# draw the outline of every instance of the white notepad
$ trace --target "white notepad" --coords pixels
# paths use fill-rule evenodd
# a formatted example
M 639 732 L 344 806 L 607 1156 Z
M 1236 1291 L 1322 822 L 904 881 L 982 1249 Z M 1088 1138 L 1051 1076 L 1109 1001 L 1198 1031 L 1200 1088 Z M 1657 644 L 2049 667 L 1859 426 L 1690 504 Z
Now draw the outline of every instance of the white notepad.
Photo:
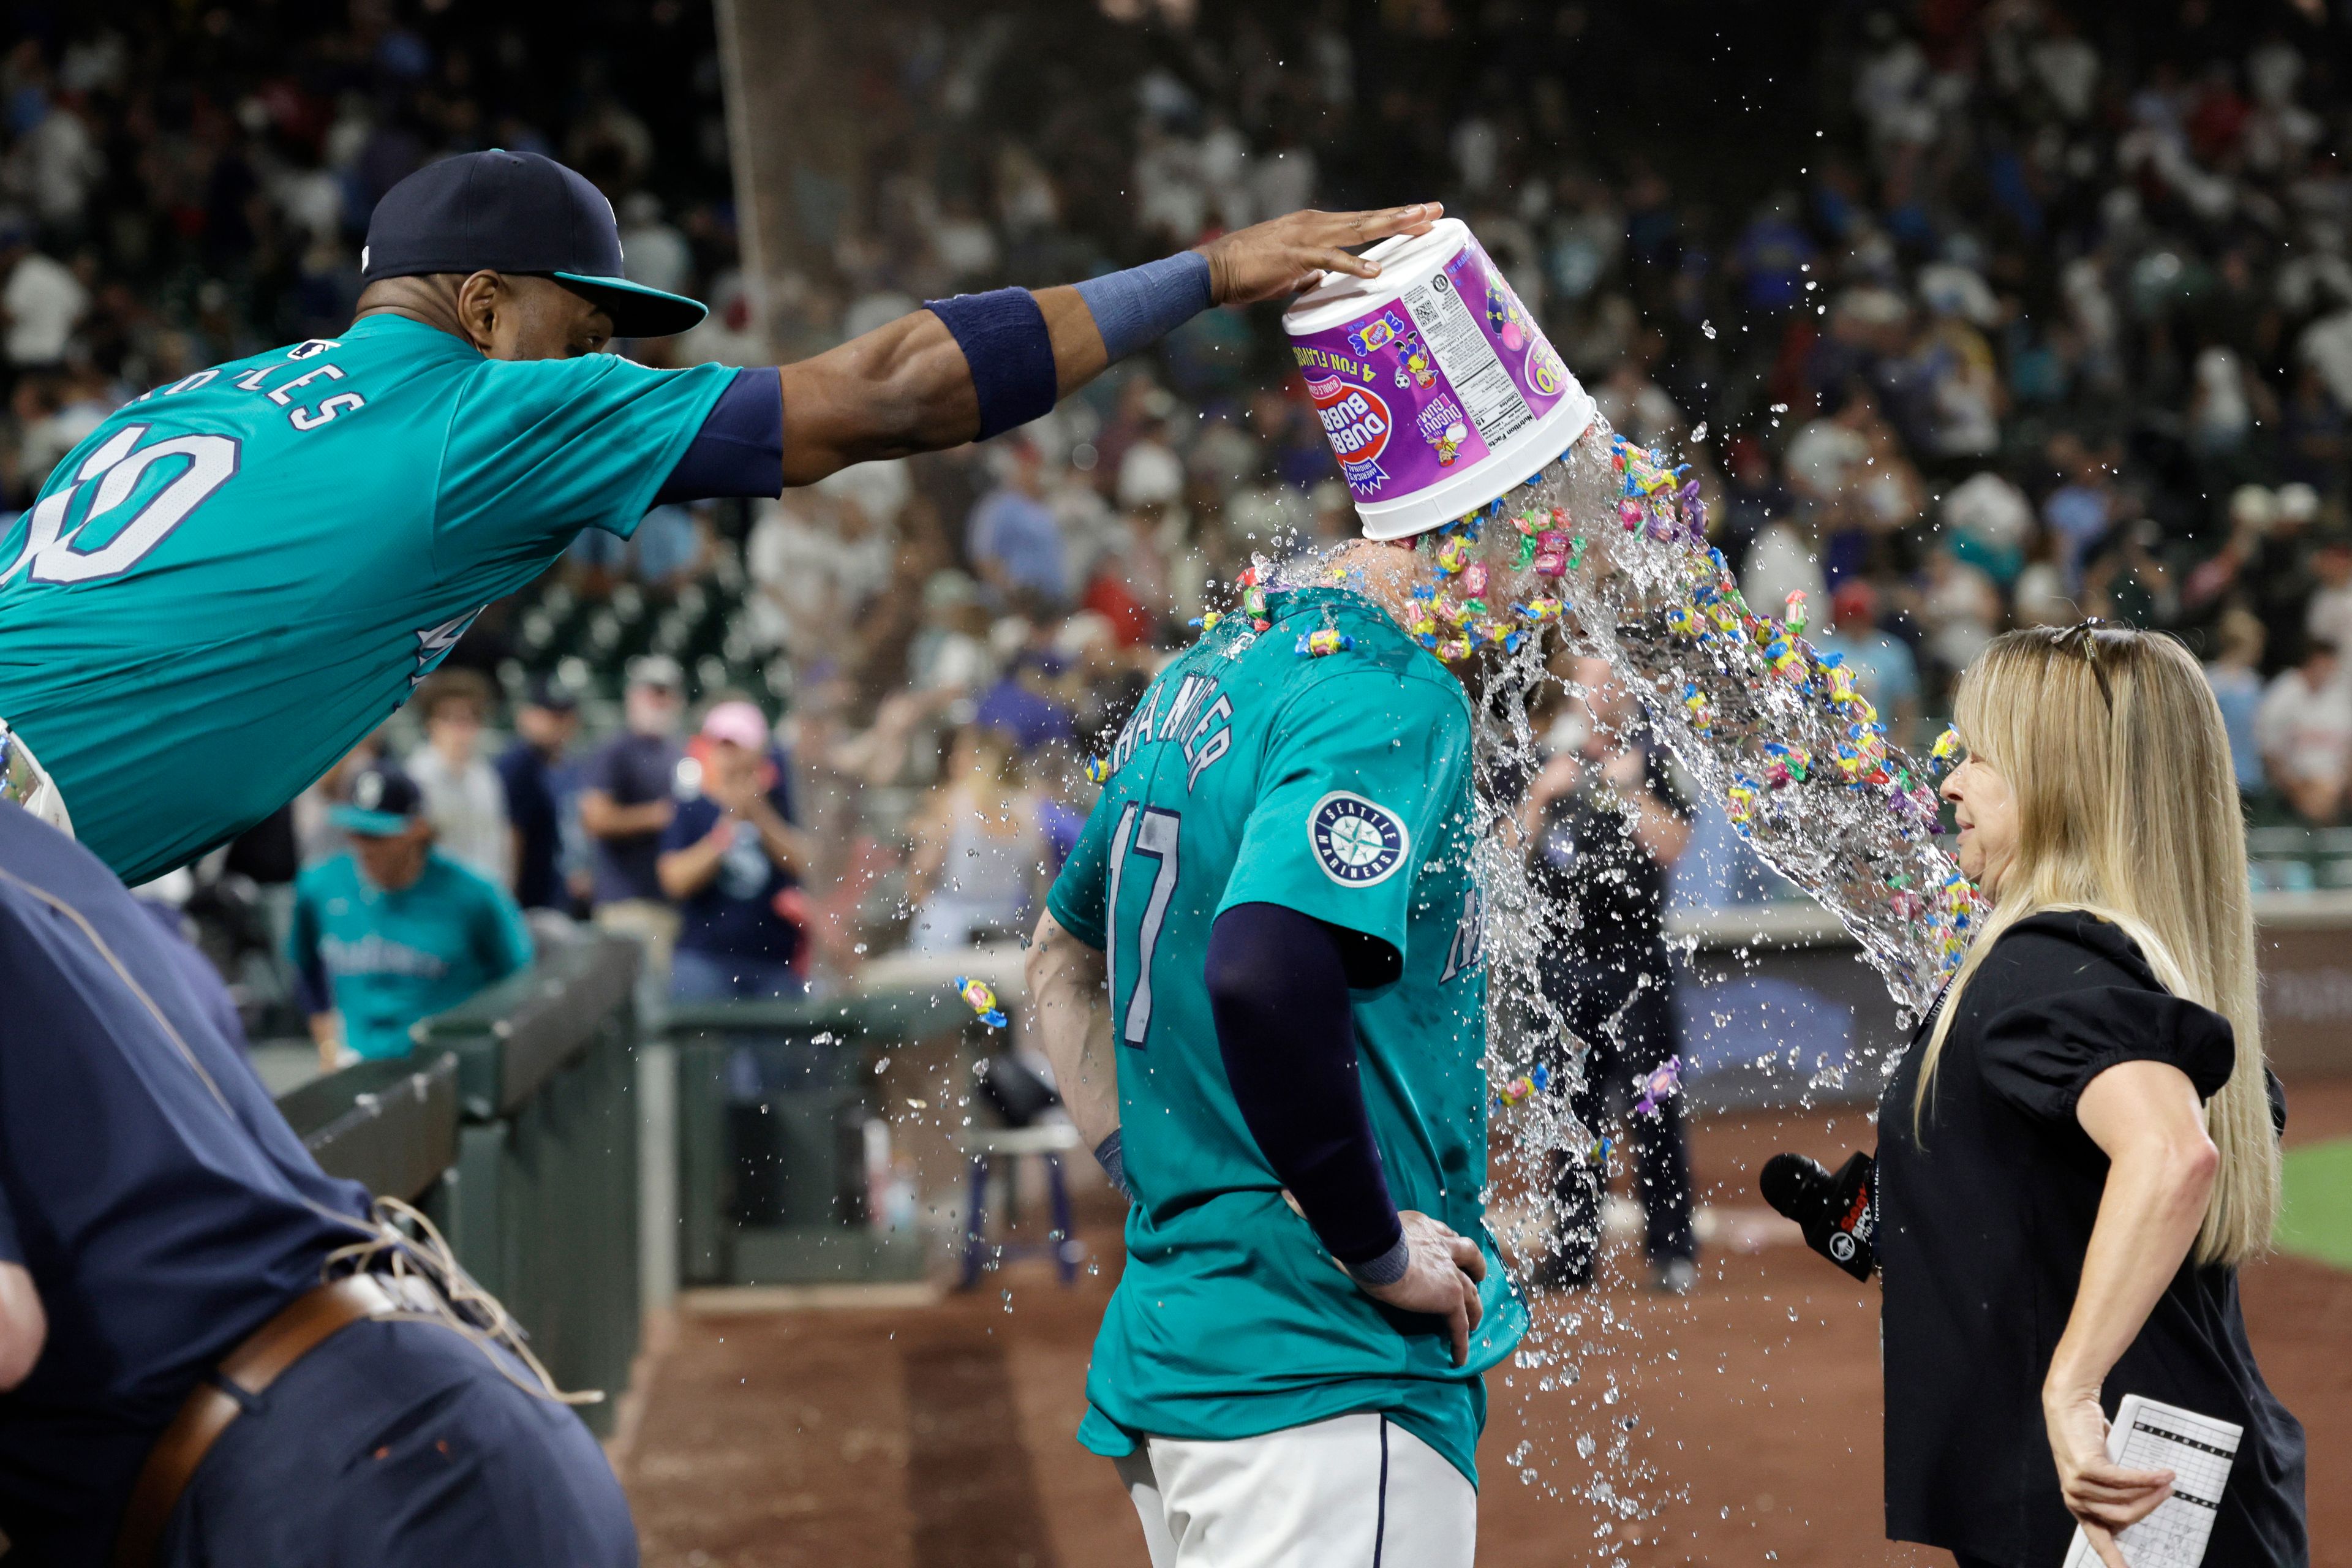
M 2126 1394 L 2109 1431 L 2109 1459 L 2132 1469 L 2169 1469 L 2177 1475 L 2173 1491 L 2151 1514 L 2117 1534 L 2116 1542 L 2131 1568 L 2196 1568 L 2201 1563 L 2242 1430 L 2241 1426 L 2137 1394 Z M 2078 1525 L 2063 1568 L 2102 1568 L 2101 1561 Z

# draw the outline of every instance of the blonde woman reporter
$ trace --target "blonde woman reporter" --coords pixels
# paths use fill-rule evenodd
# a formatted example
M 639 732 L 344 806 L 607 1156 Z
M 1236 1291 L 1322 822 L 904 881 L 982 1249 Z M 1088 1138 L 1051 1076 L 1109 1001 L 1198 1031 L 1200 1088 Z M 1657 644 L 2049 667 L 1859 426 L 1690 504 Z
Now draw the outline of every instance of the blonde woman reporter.
M 1822 1216 L 1808 1237 L 1854 1272 L 1873 1240 L 1882 1278 L 1887 1534 L 1954 1551 L 1963 1568 L 2058 1568 L 2079 1521 L 2104 1563 L 2126 1568 L 2112 1537 L 2171 1495 L 2171 1474 L 2126 1469 L 2106 1460 L 2107 1417 L 2125 1393 L 2139 1394 L 2243 1426 L 2204 1562 L 2234 1568 L 2308 1563 L 2302 1428 L 2263 1383 L 2240 1314 L 2236 1269 L 2266 1247 L 2278 1205 L 2278 1131 L 2284 1108 L 2263 1062 L 2244 840 L 2224 726 L 2196 662 L 2171 638 L 2097 625 L 2017 631 L 1998 638 L 1962 677 L 1955 722 L 1968 752 L 1943 788 L 1957 811 L 1959 863 L 1991 904 L 1976 943 L 1890 1077 L 1880 1108 L 1874 1236 Z M 1801 1184 L 1830 1209 L 1858 1189 L 1811 1166 Z

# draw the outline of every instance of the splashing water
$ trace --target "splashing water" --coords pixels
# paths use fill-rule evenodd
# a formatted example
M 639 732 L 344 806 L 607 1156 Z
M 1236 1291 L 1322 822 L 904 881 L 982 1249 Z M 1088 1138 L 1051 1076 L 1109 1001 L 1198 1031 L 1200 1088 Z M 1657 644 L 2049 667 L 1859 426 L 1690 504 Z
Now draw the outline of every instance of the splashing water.
M 1528 713 L 1549 680 L 1547 628 L 1557 626 L 1555 648 L 1605 660 L 1641 703 L 1651 732 L 1672 752 L 1701 795 L 1718 801 L 1754 853 L 1835 916 L 1908 1016 L 1919 1015 L 1961 955 L 1975 916 L 1975 892 L 1940 846 L 1933 772 L 1893 743 L 1840 656 L 1808 642 L 1803 595 L 1794 594 L 1780 622 L 1750 609 L 1720 552 L 1707 544 L 1698 485 L 1660 456 L 1600 429 L 1591 433 L 1524 484 L 1480 511 L 1422 538 L 1420 549 L 1444 574 L 1484 572 L 1463 554 L 1485 528 L 1509 528 L 1517 518 L 1566 514 L 1578 531 L 1556 580 L 1564 612 L 1528 606 L 1459 640 L 1422 637 L 1443 656 L 1463 659 L 1486 643 L 1500 658 L 1487 670 L 1475 743 L 1482 782 L 1539 760 Z M 1481 880 L 1491 909 L 1488 942 L 1504 1000 L 1533 1001 L 1540 993 L 1530 982 L 1556 913 L 1529 888 L 1507 806 L 1480 791 Z M 1333 582 L 1332 569 L 1313 562 L 1251 574 L 1271 584 Z M 1505 1085 L 1520 1068 L 1508 1052 L 1489 1079 Z
M 1664 458 L 1597 427 L 1518 488 L 1417 544 L 1442 593 L 1418 595 L 1446 616 L 1445 584 L 1483 596 L 1486 570 L 1471 559 L 1483 530 L 1517 528 L 1522 569 L 1532 563 L 1556 597 L 1512 606 L 1517 616 L 1471 621 L 1457 598 L 1446 620 L 1420 623 L 1421 640 L 1451 662 L 1486 655 L 1474 687 L 1476 830 L 1490 998 L 1486 1064 L 1503 1202 L 1489 1205 L 1523 1293 L 1559 1217 L 1559 1173 L 1575 1164 L 1604 1188 L 1612 1146 L 1568 1110 L 1591 1053 L 1540 981 L 1547 952 L 1575 938 L 1579 911 L 1559 907 L 1533 879 L 1511 802 L 1496 796 L 1495 780 L 1533 777 L 1542 760 L 1529 713 L 1562 682 L 1549 664 L 1554 653 L 1603 659 L 1639 702 L 1651 734 L 1671 751 L 1698 795 L 1718 802 L 1753 853 L 1833 914 L 1887 986 L 1906 1021 L 1922 1013 L 1963 952 L 1976 918 L 1975 892 L 1940 846 L 1933 772 L 1894 744 L 1839 657 L 1808 642 L 1803 596 L 1793 595 L 1780 621 L 1748 607 L 1721 554 L 1707 544 L 1698 486 Z M 1628 1454 L 1630 1418 L 1617 1417 L 1601 1460 L 1588 1434 L 1574 1446 L 1589 1480 L 1545 1483 L 1547 1490 L 1603 1502 L 1621 1518 L 1646 1517 L 1672 1499 L 1638 1501 L 1634 1488 L 1658 1472 Z M 1583 1307 L 1537 1315 L 1513 1364 L 1546 1393 L 1575 1384 L 1582 1360 L 1610 1348 L 1585 1329 Z M 1312 557 L 1276 571 L 1258 563 L 1253 583 L 1332 583 L 1333 569 Z M 1672 1071 L 1628 1087 L 1648 1114 L 1677 1088 Z M 1598 1332 L 1629 1331 L 1600 1300 Z M 1568 1454 L 1550 1444 L 1553 1469 L 1571 1467 Z M 1575 533 L 1562 549 L 1557 531 L 1564 515 Z M 1619 1397 L 1614 1372 L 1602 1405 Z

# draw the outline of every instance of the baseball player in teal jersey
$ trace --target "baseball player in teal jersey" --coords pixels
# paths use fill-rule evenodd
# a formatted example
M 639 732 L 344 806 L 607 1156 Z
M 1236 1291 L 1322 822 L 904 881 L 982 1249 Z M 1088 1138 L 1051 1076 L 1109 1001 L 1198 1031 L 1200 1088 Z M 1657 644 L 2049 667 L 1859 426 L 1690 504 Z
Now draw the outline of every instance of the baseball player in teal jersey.
M 1456 1506 L 1394 1509 L 1387 1542 L 1395 1561 L 1444 1562 L 1405 1548 L 1424 1531 L 1459 1531 L 1464 1502 L 1475 1507 L 1473 1453 L 1486 1412 L 1481 1374 L 1516 1344 L 1526 1321 L 1485 1230 L 1485 973 L 1478 957 L 1480 900 L 1470 861 L 1469 712 L 1460 683 L 1374 604 L 1335 588 L 1268 593 L 1265 632 L 1228 616 L 1155 681 L 1115 747 L 1107 787 L 1048 900 L 1049 921 L 1105 958 L 1124 1178 L 1134 1192 L 1126 1269 L 1096 1345 L 1081 1442 L 1121 1460 L 1129 1485 L 1165 1493 L 1160 1472 L 1238 1440 L 1304 1433 L 1312 1450 L 1348 1454 Z M 1404 1312 L 1348 1275 L 1286 1193 L 1230 1087 L 1205 973 L 1219 917 L 1270 904 L 1387 951 L 1388 973 L 1350 974 L 1357 1081 L 1392 1205 L 1430 1228 L 1444 1318 Z M 1350 1506 L 1316 1509 L 1315 1550 L 1335 1553 L 1377 1529 L 1375 1515 Z M 1301 1459 L 1296 1441 L 1258 1446 L 1303 1488 L 1342 1470 Z M 1298 657 L 1298 638 L 1329 629 L 1352 646 L 1329 658 Z M 1272 1546 L 1263 1520 L 1234 1531 Z M 1067 948 L 1048 927 L 1035 952 Z M 1444 1298 L 1475 1275 L 1467 1301 Z
M 1118 1463 L 1158 1568 L 1311 1568 L 1339 1562 L 1467 1568 L 1475 1547 L 1475 1446 L 1486 1417 L 1482 1373 L 1507 1356 L 1528 1323 L 1483 1219 L 1487 1153 L 1483 900 L 1475 874 L 1469 703 L 1458 677 L 1405 629 L 1467 578 L 1503 600 L 1537 595 L 1517 532 L 1505 524 L 1484 535 L 1343 546 L 1320 585 L 1256 590 L 1153 681 L 1107 760 L 1103 793 L 1048 899 L 1028 960 L 1028 1005 L 1071 1116 L 1131 1200 L 1125 1268 L 1097 1339 L 1079 1441 Z M 1596 425 L 1578 444 L 1589 472 L 1557 499 L 1598 518 L 1613 503 L 1604 432 Z
M 491 151 L 432 163 L 387 193 L 371 220 L 358 319 L 341 333 L 197 372 L 117 410 L 53 470 L 32 508 L 0 535 L 0 793 L 72 829 L 125 880 L 150 879 L 235 836 L 297 795 L 402 702 L 488 603 L 529 583 L 585 527 L 627 535 L 655 501 L 774 494 L 858 461 L 957 446 L 1033 419 L 1105 367 L 1212 304 L 1276 298 L 1328 268 L 1371 277 L 1378 267 L 1339 247 L 1427 228 L 1438 208 L 1289 215 L 1145 267 L 1037 293 L 1016 289 L 941 300 L 814 359 L 774 370 L 654 370 L 601 353 L 614 337 L 672 334 L 701 318 L 700 304 L 627 282 L 610 204 L 577 174 L 534 154 Z
M 505 889 L 433 847 L 418 785 L 392 769 L 373 769 L 354 780 L 352 802 L 331 808 L 332 821 L 352 835 L 352 849 L 307 868 L 298 879 L 288 953 L 326 1067 L 333 1068 L 340 1047 L 370 1059 L 404 1056 L 414 1047 L 409 1030 L 416 1021 L 457 1005 L 486 987 L 530 966 L 533 943 L 519 906 Z

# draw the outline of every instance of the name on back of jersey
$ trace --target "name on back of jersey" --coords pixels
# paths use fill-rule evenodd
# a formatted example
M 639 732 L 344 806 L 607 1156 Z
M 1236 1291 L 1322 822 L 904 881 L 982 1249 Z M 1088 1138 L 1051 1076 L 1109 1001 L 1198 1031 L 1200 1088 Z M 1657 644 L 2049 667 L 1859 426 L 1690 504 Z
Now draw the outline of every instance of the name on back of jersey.
M 70 469 L 69 482 L 47 490 L 31 510 L 23 545 L 0 574 L 0 587 L 22 574 L 30 583 L 63 585 L 101 582 L 135 570 L 198 508 L 236 477 L 243 466 L 243 441 L 229 432 L 175 430 L 131 418 L 117 425 Z M 355 389 L 331 390 L 346 374 L 331 361 L 299 366 L 341 345 L 332 340 L 310 340 L 266 363 L 237 371 L 227 384 L 286 409 L 289 426 L 307 433 L 366 406 L 366 397 Z M 196 392 L 220 380 L 226 366 L 199 371 L 134 398 L 126 410 Z M 274 385 L 264 384 L 276 374 L 290 372 Z
M 1187 765 L 1186 784 L 1189 793 L 1203 772 L 1229 752 L 1234 706 L 1214 679 L 1196 673 L 1183 675 L 1172 689 L 1155 682 L 1120 732 L 1110 757 L 1111 771 L 1122 769 L 1142 746 L 1157 742 L 1177 744 Z
M 244 392 L 257 394 L 288 413 L 287 421 L 294 430 L 308 432 L 367 405 L 365 396 L 352 388 L 334 389 L 331 384 L 346 380 L 345 371 L 331 362 L 321 362 L 270 385 L 264 384 L 274 374 L 289 369 L 291 363 L 313 360 L 341 345 L 339 341 L 312 339 L 289 349 L 281 357 L 238 372 L 228 384 Z M 225 374 L 222 366 L 198 371 L 165 386 L 144 393 L 132 404 L 144 403 L 152 398 L 178 396 L 208 386 Z M 315 394 L 307 391 L 316 384 L 322 384 Z

